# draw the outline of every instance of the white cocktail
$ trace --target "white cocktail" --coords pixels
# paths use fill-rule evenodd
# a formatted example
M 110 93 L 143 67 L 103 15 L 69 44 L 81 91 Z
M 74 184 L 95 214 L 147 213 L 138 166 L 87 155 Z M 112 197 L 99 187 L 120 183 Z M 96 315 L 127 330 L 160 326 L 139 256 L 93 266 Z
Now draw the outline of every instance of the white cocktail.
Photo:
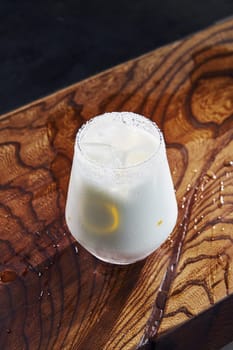
M 173 229 L 177 218 L 177 205 L 171 176 L 167 160 L 165 146 L 162 134 L 156 125 L 148 119 L 136 114 L 128 112 L 112 112 L 94 118 L 85 124 L 79 131 L 76 137 L 73 162 L 68 192 L 66 208 L 66 222 L 72 234 L 82 246 L 99 259 L 116 264 L 127 264 L 143 259 L 159 247 L 162 242 L 166 239 Z

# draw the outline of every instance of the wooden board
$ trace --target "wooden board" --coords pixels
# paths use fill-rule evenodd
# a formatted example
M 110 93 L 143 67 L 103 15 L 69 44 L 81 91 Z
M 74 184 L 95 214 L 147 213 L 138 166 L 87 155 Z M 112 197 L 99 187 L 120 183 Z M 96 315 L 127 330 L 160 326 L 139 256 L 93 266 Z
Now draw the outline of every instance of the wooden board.
M 0 336 L 0 349 L 5 350 L 37 349 L 88 350 L 134 349 L 153 348 L 157 342 L 161 349 L 173 338 L 172 349 L 183 348 L 178 326 L 182 327 L 182 335 L 186 340 L 186 349 L 197 349 L 197 333 L 190 331 L 190 324 L 198 320 L 200 340 L 199 349 L 214 349 L 233 339 L 232 323 L 233 267 L 233 169 L 231 165 L 233 160 L 233 20 L 219 24 L 179 42 L 169 45 L 58 92 L 0 118 Z M 73 240 L 65 224 L 64 210 L 73 152 L 74 138 L 78 129 L 87 119 L 106 111 L 132 111 L 145 115 L 158 123 L 164 134 L 179 207 L 179 218 L 173 233 L 161 248 L 144 261 L 125 267 L 114 266 L 102 263 L 89 254 Z M 218 318 L 219 300 L 224 314 Z M 206 311 L 210 316 L 207 324 Z

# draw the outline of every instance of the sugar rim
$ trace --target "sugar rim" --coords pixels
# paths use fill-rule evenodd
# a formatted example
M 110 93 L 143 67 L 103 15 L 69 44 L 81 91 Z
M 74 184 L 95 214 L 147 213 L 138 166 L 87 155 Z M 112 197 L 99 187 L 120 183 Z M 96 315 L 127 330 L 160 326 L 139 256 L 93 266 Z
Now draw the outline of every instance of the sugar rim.
M 78 132 L 76 136 L 75 145 L 78 149 L 83 157 L 90 165 L 100 169 L 105 169 L 113 171 L 125 171 L 136 168 L 140 167 L 144 164 L 150 163 L 153 159 L 159 152 L 163 141 L 163 136 L 161 131 L 155 122 L 139 114 L 132 112 L 108 112 L 103 114 L 95 116 L 82 125 Z M 134 126 L 141 128 L 152 135 L 155 135 L 155 131 L 159 136 L 159 145 L 151 155 L 146 159 L 138 163 L 129 166 L 121 167 L 110 167 L 106 165 L 102 165 L 89 158 L 88 158 L 86 154 L 82 148 L 81 141 L 83 133 L 85 132 L 90 125 L 98 119 L 105 119 L 113 116 L 113 120 L 119 120 L 123 123 L 130 126 L 132 122 L 138 122 Z M 148 128 L 147 130 L 146 125 Z

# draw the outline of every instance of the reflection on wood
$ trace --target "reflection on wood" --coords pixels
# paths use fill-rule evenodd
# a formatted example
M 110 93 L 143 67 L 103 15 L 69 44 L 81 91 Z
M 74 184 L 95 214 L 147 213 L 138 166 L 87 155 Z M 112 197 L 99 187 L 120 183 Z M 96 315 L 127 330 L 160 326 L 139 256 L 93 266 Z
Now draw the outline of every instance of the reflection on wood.
M 110 70 L 0 118 L 0 162 L 1 166 L 0 187 L 0 328 L 0 349 L 18 349 L 109 350 L 114 349 L 153 348 L 154 342 L 165 337 L 172 328 L 199 315 L 200 325 L 206 321 L 201 312 L 207 310 L 225 297 L 231 297 L 233 292 L 233 172 L 233 21 L 228 21 L 180 42 L 157 50 L 147 55 Z M 74 137 L 79 127 L 92 116 L 108 111 L 126 111 L 140 113 L 156 121 L 164 132 L 167 145 L 169 162 L 176 188 L 179 207 L 179 218 L 175 229 L 165 244 L 146 260 L 130 266 L 122 267 L 107 265 L 96 260 L 73 240 L 64 222 L 64 208 L 73 153 Z M 215 339 L 213 330 L 217 323 L 213 320 L 202 339 L 205 349 L 213 349 Z M 222 328 L 219 345 L 230 338 L 226 334 L 231 314 L 230 310 L 225 312 L 225 324 Z M 207 334 L 213 334 L 210 342 Z

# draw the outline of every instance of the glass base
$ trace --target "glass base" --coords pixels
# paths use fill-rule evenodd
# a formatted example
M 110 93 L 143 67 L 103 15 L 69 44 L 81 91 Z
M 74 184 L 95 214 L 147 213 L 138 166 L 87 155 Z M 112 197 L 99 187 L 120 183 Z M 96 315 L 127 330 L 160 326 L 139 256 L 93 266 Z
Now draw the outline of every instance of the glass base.
M 127 257 L 124 255 L 115 253 L 115 257 L 114 258 L 112 253 L 111 256 L 106 256 L 106 251 L 105 254 L 101 254 L 91 250 L 84 247 L 85 251 L 86 250 L 92 255 L 103 262 L 118 265 L 127 265 L 135 263 L 139 261 L 143 260 L 153 253 L 156 249 L 153 250 L 149 252 L 139 256 L 135 256 Z

